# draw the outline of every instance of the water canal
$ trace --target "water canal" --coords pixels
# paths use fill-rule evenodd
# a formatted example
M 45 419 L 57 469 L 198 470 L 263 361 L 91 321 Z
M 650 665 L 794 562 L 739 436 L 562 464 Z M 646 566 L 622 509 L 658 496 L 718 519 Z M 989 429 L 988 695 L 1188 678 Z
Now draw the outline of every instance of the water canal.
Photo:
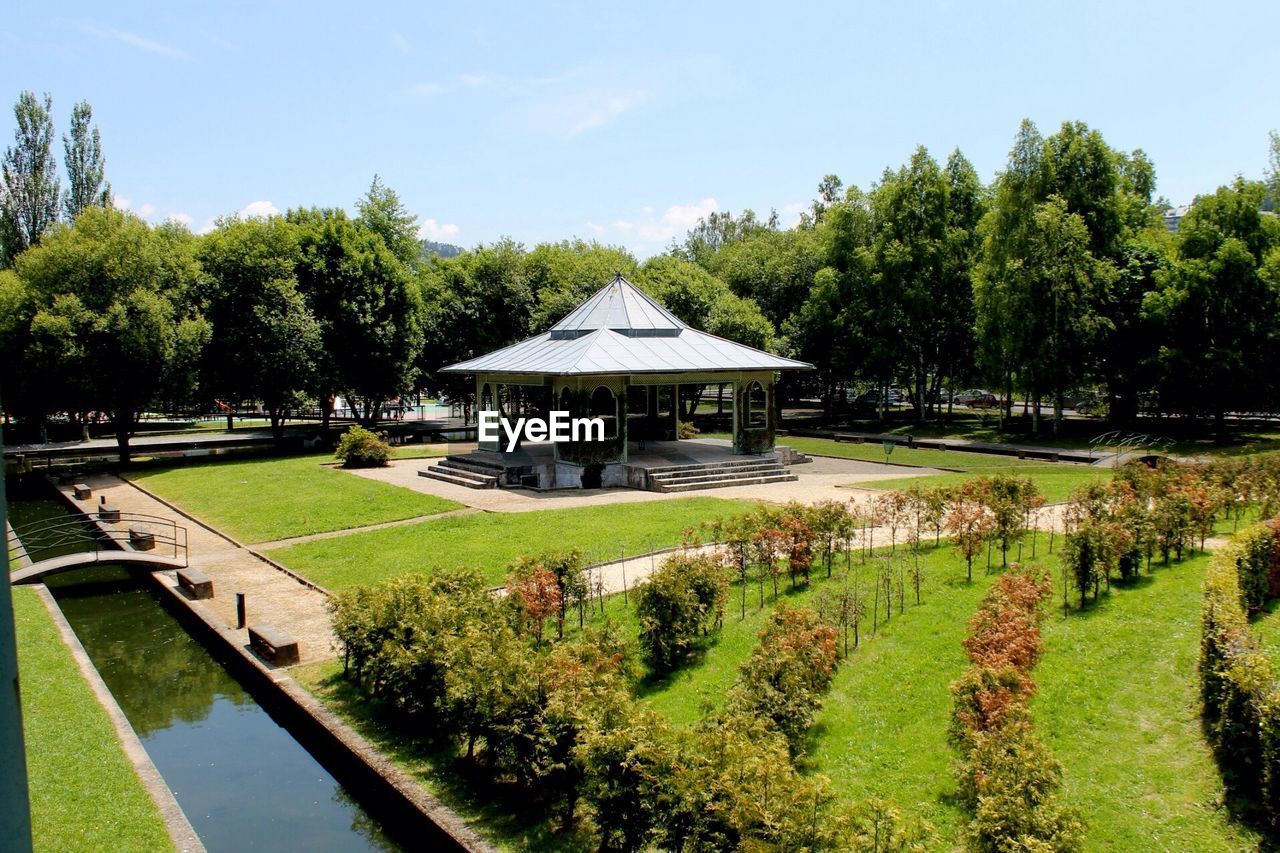
M 101 565 L 48 578 L 46 584 L 204 845 L 211 851 L 276 850 L 336 851 L 401 849 L 386 828 L 347 792 L 330 771 L 306 750 L 233 675 L 226 659 L 194 638 L 147 579 L 121 567 Z M 30 520 L 55 517 L 67 511 L 54 501 L 15 500 L 10 507 L 15 526 Z M 53 555 L 47 552 L 31 554 L 34 560 Z

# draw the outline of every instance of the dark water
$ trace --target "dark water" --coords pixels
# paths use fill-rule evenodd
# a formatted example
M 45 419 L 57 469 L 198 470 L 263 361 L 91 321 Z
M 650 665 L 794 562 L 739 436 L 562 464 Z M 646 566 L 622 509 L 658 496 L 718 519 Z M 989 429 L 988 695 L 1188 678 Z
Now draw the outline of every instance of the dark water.
M 213 652 L 192 637 L 145 580 L 120 567 L 100 566 L 50 577 L 46 582 L 84 647 L 206 847 L 211 851 L 351 851 L 400 849 L 383 827 L 352 799 L 330 773 L 242 687 Z M 66 512 L 54 501 L 41 508 L 23 500 L 10 507 L 15 525 L 53 511 Z

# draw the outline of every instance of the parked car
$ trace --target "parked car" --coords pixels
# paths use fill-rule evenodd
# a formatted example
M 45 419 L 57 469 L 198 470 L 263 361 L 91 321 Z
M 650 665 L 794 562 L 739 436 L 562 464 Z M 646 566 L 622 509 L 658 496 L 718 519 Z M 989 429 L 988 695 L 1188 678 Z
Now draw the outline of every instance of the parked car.
M 973 401 L 995 396 L 983 389 L 969 389 L 956 393 L 953 397 L 953 402 L 960 405 L 973 405 Z
M 984 393 L 969 400 L 967 405 L 973 408 L 995 408 L 1000 405 L 1000 400 L 994 395 L 990 393 Z

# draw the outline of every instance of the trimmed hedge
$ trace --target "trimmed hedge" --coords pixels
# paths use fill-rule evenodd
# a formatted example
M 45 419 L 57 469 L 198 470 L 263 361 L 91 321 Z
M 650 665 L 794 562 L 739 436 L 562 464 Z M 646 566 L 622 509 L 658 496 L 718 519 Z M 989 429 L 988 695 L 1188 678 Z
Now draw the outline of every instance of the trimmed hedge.
M 1017 850 L 1067 853 L 1081 848 L 1085 827 L 1076 812 L 1061 801 L 1062 768 L 1034 733 L 1026 704 L 1036 687 L 1029 674 L 1044 651 L 1039 626 L 1051 587 L 1047 574 L 1015 566 L 989 589 L 978 612 L 969 620 L 969 634 L 963 644 L 973 665 L 951 687 L 954 703 L 950 737 L 964 756 L 956 765 L 959 801 L 974 815 L 967 828 L 967 848 L 984 853 L 1004 853 Z
M 1273 833 L 1280 828 L 1280 692 L 1274 663 L 1262 652 L 1247 617 L 1267 600 L 1280 540 L 1275 522 L 1253 525 L 1215 556 L 1207 572 L 1204 589 L 1200 659 L 1201 690 L 1206 731 L 1217 756 L 1228 790 L 1248 803 Z

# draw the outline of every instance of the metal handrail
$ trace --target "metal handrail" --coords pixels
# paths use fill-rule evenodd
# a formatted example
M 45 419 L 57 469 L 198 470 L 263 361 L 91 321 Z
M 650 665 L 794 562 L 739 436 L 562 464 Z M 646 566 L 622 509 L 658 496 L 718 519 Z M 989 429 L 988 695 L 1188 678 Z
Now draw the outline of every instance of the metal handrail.
M 185 527 L 168 518 L 140 513 L 120 511 L 118 520 L 110 521 L 91 518 L 71 517 L 43 520 L 12 527 L 9 541 L 18 540 L 29 554 L 49 549 L 75 545 L 82 551 L 133 550 L 131 528 L 143 525 L 152 538 L 156 547 L 171 551 L 175 559 L 181 558 L 185 565 L 188 552 L 188 533 Z

